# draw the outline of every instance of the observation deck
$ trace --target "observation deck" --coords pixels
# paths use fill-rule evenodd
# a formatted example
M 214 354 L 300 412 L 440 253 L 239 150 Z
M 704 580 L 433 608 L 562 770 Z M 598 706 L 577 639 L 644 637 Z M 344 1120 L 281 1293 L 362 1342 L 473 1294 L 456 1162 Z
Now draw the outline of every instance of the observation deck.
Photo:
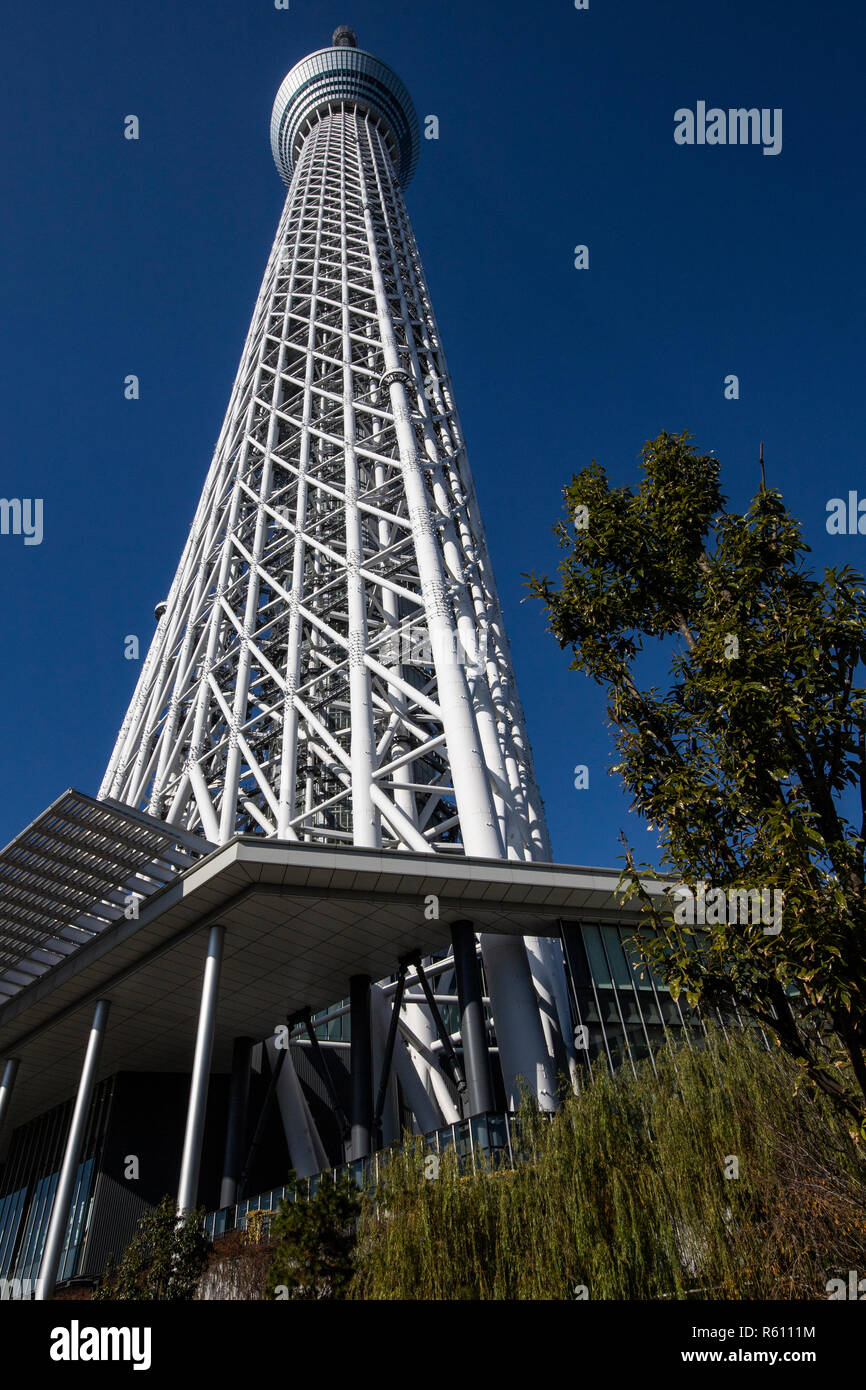
M 332 45 L 310 54 L 294 66 L 284 79 L 276 96 L 271 119 L 271 148 L 277 168 L 284 182 L 290 185 L 295 163 L 310 123 L 336 103 L 348 100 L 378 116 L 385 128 L 401 187 L 405 190 L 414 174 L 420 151 L 420 128 L 413 102 L 404 84 L 394 71 L 373 55 L 357 47 L 357 37 L 343 25 L 335 32 Z

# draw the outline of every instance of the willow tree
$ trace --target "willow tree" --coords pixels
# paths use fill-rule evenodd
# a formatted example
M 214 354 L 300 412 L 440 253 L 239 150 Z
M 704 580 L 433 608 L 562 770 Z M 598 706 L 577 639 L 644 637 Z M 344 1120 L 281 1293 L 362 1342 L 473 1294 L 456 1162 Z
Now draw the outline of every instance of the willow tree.
M 847 566 L 811 573 L 799 524 L 764 480 L 744 515 L 727 510 L 716 457 L 694 450 L 689 435 L 663 433 L 644 447 L 638 488 L 612 486 L 595 460 L 565 487 L 566 518 L 555 527 L 563 551 L 558 583 L 532 574 L 528 587 L 546 606 L 550 628 L 577 668 L 605 688 L 619 760 L 616 766 L 638 812 L 660 831 L 658 866 L 639 865 L 627 844 L 624 895 L 639 895 L 645 906 L 644 952 L 676 997 L 747 1010 L 798 1063 L 805 1077 L 833 1100 L 853 1130 L 866 1137 L 866 692 L 862 683 L 866 640 L 866 604 L 862 577 Z M 665 874 L 680 879 L 675 905 L 643 885 Z M 763 900 L 777 893 L 778 921 L 743 907 Z M 649 683 L 661 654 L 666 690 Z M 662 645 L 652 661 L 651 638 Z

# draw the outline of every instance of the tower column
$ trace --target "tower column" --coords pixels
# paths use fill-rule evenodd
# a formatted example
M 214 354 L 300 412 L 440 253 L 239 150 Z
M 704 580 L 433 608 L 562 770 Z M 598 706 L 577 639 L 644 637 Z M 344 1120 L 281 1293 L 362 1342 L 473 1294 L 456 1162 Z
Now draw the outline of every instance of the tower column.
M 209 932 L 187 1116 L 177 1204 L 179 1216 L 184 1216 L 195 1207 L 198 1185 L 206 1112 L 207 1097 L 225 931 L 223 925 L 214 925 Z
M 18 1071 L 20 1058 L 11 1058 L 6 1061 L 3 1073 L 3 1077 L 0 1083 L 0 1132 L 2 1129 L 6 1114 L 8 1110 Z
M 382 384 L 388 384 L 409 515 L 413 522 L 414 546 L 438 685 L 439 701 L 466 852 L 501 859 L 504 851 L 488 776 L 482 757 L 479 734 L 464 666 L 458 656 L 459 637 L 448 597 L 443 564 L 431 518 L 407 391 L 408 376 L 400 362 L 369 203 L 364 201 L 364 220 L 386 373 Z M 364 179 L 363 164 L 359 157 L 359 176 Z
M 351 1158 L 354 1160 L 369 1156 L 371 1147 L 372 1109 L 372 1074 L 370 977 L 366 975 L 353 975 L 350 980 L 350 1026 L 351 1034 L 350 1061 L 351 1083 Z
M 238 1183 L 245 1155 L 245 1145 L 250 1079 L 250 1064 L 253 1041 L 250 1037 L 234 1038 L 225 1149 L 220 1197 L 220 1208 L 231 1206 L 237 1201 Z
M 55 1291 L 59 1266 L 70 1213 L 70 1205 L 93 1091 L 110 1008 L 110 1000 L 100 1000 L 95 1008 L 73 1113 L 54 1199 L 36 1286 L 36 1299 L 42 1301 L 51 1300 Z
M 459 920 L 451 925 L 465 1071 L 469 1094 L 469 1115 L 474 1116 L 494 1110 L 481 981 L 473 923 Z
M 493 1018 L 508 1107 L 516 1111 L 520 1101 L 520 1077 L 536 1097 L 542 1110 L 557 1109 L 555 1070 L 543 1034 L 536 993 L 522 938 L 486 933 L 480 939 L 493 1012 Z

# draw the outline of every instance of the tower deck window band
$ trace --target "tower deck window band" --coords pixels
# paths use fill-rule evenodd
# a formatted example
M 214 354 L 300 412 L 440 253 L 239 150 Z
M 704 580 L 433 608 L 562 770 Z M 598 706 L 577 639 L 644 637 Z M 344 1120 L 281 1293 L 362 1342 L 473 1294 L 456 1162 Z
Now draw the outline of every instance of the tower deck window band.
M 394 157 L 402 189 L 407 187 L 416 169 L 420 147 L 419 123 L 410 96 L 400 79 L 381 61 L 363 50 L 343 45 L 321 50 L 305 58 L 292 69 L 280 87 L 274 106 L 271 124 L 271 147 L 276 165 L 285 182 L 290 185 L 295 164 L 307 134 L 317 118 L 327 116 L 334 103 L 349 102 L 358 110 L 380 117 L 387 134 L 389 148 Z

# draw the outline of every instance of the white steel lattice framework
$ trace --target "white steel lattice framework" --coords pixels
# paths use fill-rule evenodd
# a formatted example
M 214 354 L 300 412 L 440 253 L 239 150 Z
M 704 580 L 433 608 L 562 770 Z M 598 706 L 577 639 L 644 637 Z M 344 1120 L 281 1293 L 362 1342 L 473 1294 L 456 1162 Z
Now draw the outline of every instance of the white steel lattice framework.
M 184 552 L 100 791 L 218 843 L 250 831 L 295 841 L 495 858 L 550 859 L 549 845 L 487 548 L 441 341 L 403 193 L 417 161 L 420 135 L 411 99 L 397 76 L 341 29 L 332 46 L 307 57 L 290 72 L 277 95 L 272 122 L 273 155 L 289 189 L 216 450 Z M 560 964 L 548 943 L 487 936 L 482 943 L 505 1073 L 534 1076 L 540 1095 L 552 1097 L 554 1036 L 568 1015 Z

